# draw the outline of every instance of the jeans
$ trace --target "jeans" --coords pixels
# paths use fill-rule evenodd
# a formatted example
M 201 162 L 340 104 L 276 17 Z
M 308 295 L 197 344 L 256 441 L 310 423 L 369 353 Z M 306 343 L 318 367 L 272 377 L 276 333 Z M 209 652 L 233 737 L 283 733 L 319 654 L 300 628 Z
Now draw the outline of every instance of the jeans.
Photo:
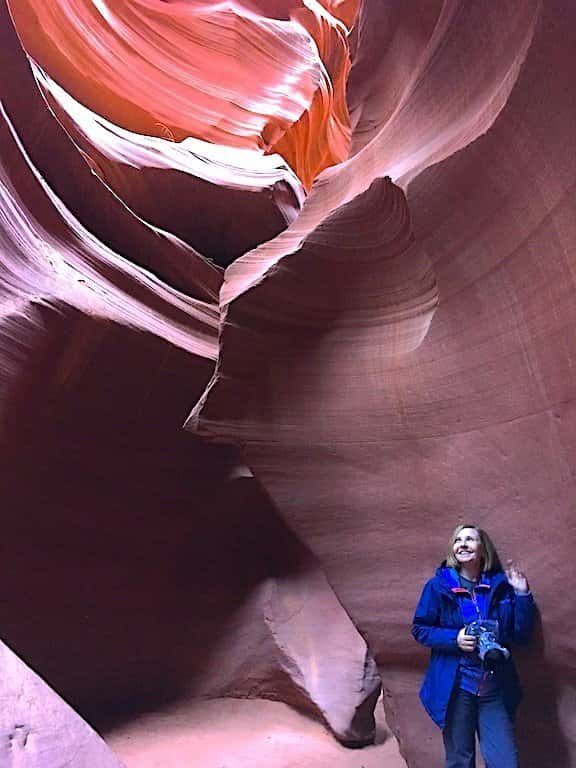
M 513 728 L 513 723 L 504 705 L 501 691 L 496 691 L 480 697 L 460 689 L 455 689 L 449 703 L 446 726 L 443 731 L 444 744 L 446 753 L 445 768 L 475 768 L 475 736 L 477 731 L 482 755 L 484 759 L 486 768 L 518 768 L 518 757 Z

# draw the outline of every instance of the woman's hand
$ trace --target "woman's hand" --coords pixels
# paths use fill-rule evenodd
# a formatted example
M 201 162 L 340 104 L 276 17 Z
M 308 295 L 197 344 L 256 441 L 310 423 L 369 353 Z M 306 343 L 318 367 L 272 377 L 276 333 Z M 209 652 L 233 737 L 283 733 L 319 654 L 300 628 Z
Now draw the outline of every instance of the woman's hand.
M 457 644 L 460 650 L 464 652 L 473 652 L 476 646 L 477 640 L 476 636 L 466 634 L 466 627 L 463 627 L 459 632 L 457 638 Z
M 529 586 L 526 577 L 514 561 L 510 559 L 507 563 L 506 571 L 505 571 L 508 582 L 513 588 L 516 593 L 525 594 L 529 592 Z

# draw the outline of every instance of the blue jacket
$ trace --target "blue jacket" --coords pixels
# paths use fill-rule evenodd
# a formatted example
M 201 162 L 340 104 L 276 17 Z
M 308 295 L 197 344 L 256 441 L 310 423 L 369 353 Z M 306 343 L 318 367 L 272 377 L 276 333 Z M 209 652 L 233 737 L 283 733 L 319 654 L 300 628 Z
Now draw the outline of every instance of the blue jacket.
M 464 623 L 458 596 L 451 579 L 449 569 L 441 567 L 425 585 L 414 616 L 412 634 L 419 643 L 431 649 L 430 663 L 420 693 L 421 701 L 433 721 L 441 728 L 445 727 L 448 704 L 456 681 L 462 652 L 457 646 L 457 636 Z M 524 644 L 529 641 L 533 618 L 533 599 L 530 593 L 523 595 L 516 594 L 502 571 L 486 573 L 482 579 L 490 585 L 488 597 L 486 618 L 499 620 L 500 644 L 509 647 L 514 644 Z M 497 674 L 503 693 L 505 704 L 512 717 L 521 698 L 521 690 L 514 664 L 510 658 Z

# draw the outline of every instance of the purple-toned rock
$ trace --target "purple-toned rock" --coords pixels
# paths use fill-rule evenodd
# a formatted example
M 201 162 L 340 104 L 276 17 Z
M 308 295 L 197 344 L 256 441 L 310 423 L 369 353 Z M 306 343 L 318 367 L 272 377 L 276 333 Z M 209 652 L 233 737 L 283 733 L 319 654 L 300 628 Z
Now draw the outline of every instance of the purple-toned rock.
M 37 675 L 18 658 L 4 643 L 0 642 L 0 702 L 0 765 L 18 768 L 59 768 L 65 764 L 76 768 L 125 768 L 96 732 Z

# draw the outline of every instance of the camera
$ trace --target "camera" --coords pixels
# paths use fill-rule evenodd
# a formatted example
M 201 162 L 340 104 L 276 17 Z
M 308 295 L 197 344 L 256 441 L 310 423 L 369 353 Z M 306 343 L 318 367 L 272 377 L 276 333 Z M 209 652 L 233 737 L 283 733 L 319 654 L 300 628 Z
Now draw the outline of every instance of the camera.
M 498 641 L 498 622 L 494 620 L 478 620 L 467 625 L 465 634 L 477 637 L 477 649 L 481 660 L 489 667 L 493 668 L 498 666 L 510 658 L 510 653 L 508 649 L 500 645 Z

